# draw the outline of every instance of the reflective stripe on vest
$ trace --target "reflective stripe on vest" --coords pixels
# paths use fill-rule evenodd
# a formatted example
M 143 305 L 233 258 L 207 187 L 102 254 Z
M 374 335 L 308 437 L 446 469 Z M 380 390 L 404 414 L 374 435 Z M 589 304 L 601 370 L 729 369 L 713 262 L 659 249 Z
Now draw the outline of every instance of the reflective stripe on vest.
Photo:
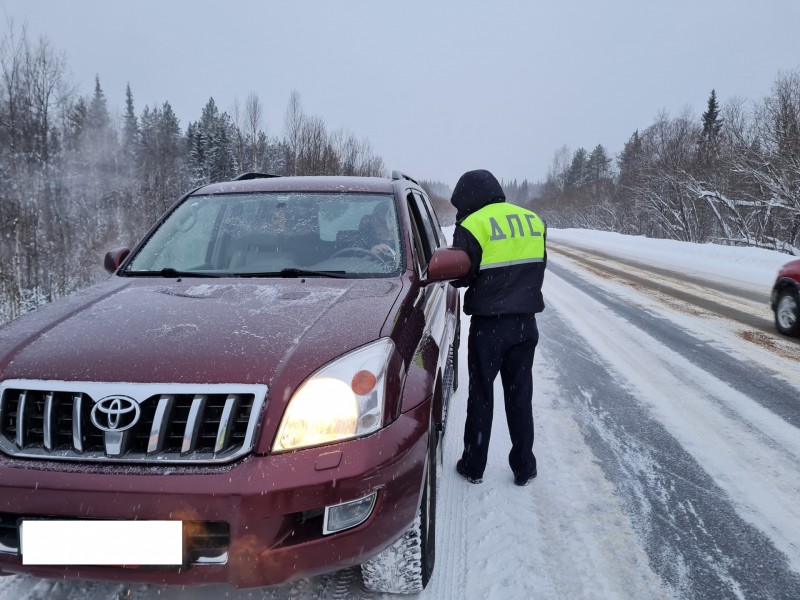
M 518 206 L 504 202 L 486 205 L 462 221 L 461 225 L 471 232 L 482 248 L 482 256 L 480 270 L 530 263 L 543 262 L 545 253 L 545 243 L 544 239 L 545 227 L 540 218 L 533 212 Z

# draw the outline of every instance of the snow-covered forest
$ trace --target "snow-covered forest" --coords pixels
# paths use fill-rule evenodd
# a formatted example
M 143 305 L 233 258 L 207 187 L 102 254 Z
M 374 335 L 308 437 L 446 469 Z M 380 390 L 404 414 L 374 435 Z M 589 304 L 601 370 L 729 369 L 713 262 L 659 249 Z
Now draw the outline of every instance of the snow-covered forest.
M 0 323 L 106 276 L 100 263 L 103 253 L 114 246 L 135 244 L 157 217 L 185 192 L 204 183 L 229 179 L 240 173 L 388 175 L 388 170 L 369 142 L 346 130 L 330 131 L 323 118 L 305 113 L 298 92 L 290 93 L 282 123 L 267 123 L 265 107 L 254 92 L 226 111 L 211 99 L 198 101 L 198 120 L 181 125 L 168 100 L 159 105 L 139 107 L 129 85 L 123 110 L 109 109 L 99 76 L 90 95 L 82 96 L 69 76 L 67 58 L 45 38 L 32 41 L 23 28 L 9 27 L 0 44 Z M 649 126 L 636 130 L 616 156 L 600 143 L 593 150 L 558 148 L 544 182 L 502 181 L 508 200 L 534 208 L 553 227 L 578 227 L 694 242 L 712 242 L 759 247 L 800 255 L 800 72 L 779 73 L 766 97 L 757 101 L 734 98 L 720 104 L 713 89 L 701 117 L 686 109 L 677 118 L 662 110 Z M 444 226 L 453 223 L 454 211 L 449 202 L 451 188 L 442 182 L 423 181 Z
M 565 145 L 555 152 L 541 196 L 534 204 L 551 226 L 598 229 L 692 242 L 713 242 L 760 247 L 800 255 L 800 72 L 779 73 L 768 96 L 757 102 L 734 97 L 721 106 L 715 90 L 711 90 L 705 111 L 697 118 L 688 108 L 675 118 L 662 110 L 650 125 L 633 133 L 615 161 L 601 143 L 590 152 L 580 147 L 572 153 Z
M 32 308 L 83 287 L 103 276 L 102 256 L 110 247 L 134 244 L 161 214 L 186 191 L 206 183 L 229 179 L 243 172 L 256 171 L 293 175 L 324 174 L 384 175 L 383 159 L 372 150 L 369 142 L 346 130 L 330 131 L 322 118 L 304 113 L 298 92 L 290 93 L 283 124 L 265 123 L 265 107 L 253 92 L 229 111 L 222 110 L 211 97 L 202 108 L 200 118 L 183 128 L 169 102 L 139 109 L 129 85 L 122 117 L 113 119 L 99 78 L 95 79 L 94 93 L 83 98 L 69 78 L 67 59 L 46 39 L 31 40 L 25 31 L 11 27 L 0 40 L 0 260 L 0 324 Z M 265 133 L 283 129 L 282 138 Z

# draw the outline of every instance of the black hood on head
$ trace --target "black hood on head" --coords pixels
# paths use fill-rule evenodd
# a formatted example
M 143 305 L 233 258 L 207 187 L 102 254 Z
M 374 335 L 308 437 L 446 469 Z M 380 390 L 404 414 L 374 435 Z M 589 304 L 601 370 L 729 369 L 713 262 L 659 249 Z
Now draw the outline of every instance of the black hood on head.
M 460 222 L 469 215 L 489 204 L 506 199 L 501 186 L 492 173 L 486 170 L 472 170 L 461 176 L 456 185 L 450 201 L 457 210 L 456 222 Z

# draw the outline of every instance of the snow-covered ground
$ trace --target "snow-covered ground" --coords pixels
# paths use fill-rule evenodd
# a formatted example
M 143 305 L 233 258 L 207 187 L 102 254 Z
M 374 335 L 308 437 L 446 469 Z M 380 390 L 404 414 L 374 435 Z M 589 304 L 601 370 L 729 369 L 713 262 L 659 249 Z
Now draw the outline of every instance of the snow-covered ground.
M 665 285 L 680 285 L 680 273 L 758 291 L 764 300 L 731 298 L 738 310 L 758 313 L 768 325 L 770 288 L 778 268 L 792 257 L 764 250 L 680 243 L 583 230 L 550 230 L 552 246 L 544 291 L 548 308 L 538 317 L 541 339 L 534 367 L 536 442 L 539 475 L 529 487 L 515 487 L 506 461 L 510 445 L 501 401 L 496 403 L 489 462 L 482 485 L 471 485 L 457 475 L 453 467 L 460 454 L 467 389 L 466 342 L 461 344 L 460 386 L 451 401 L 437 511 L 437 565 L 432 581 L 419 598 L 525 600 L 532 598 L 800 598 L 800 346 L 768 330 L 751 331 L 748 326 L 704 308 L 585 266 L 557 248 L 569 247 L 614 263 L 613 256 L 677 273 L 675 280 L 664 277 Z M 361 589 L 356 569 L 272 588 L 238 591 L 223 587 L 187 589 L 77 582 L 48 582 L 26 577 L 0 578 L 0 599 L 51 598 L 62 600 L 84 598 L 373 598 Z M 464 317 L 461 330 L 466 337 L 470 320 Z
M 576 229 L 553 229 L 548 232 L 549 239 L 576 247 L 602 251 L 621 258 L 629 258 L 655 266 L 684 271 L 688 274 L 703 276 L 713 280 L 732 281 L 742 285 L 769 290 L 774 282 L 776 273 L 781 266 L 793 258 L 787 254 L 759 248 L 726 246 L 717 244 L 699 244 L 626 235 L 611 232 Z
M 539 317 L 542 339 L 534 368 L 536 439 L 540 476 L 522 493 L 511 485 L 505 457 L 510 447 L 501 406 L 496 406 L 491 454 L 483 488 L 474 488 L 446 472 L 460 455 L 460 421 L 446 453 L 443 498 L 458 510 L 444 509 L 455 535 L 442 535 L 460 559 L 464 598 L 706 598 L 800 598 L 800 376 L 797 347 L 775 335 L 771 345 L 749 343 L 741 325 L 680 302 L 668 302 L 627 282 L 592 274 L 553 249 L 544 290 L 548 309 Z M 761 292 L 764 302 L 749 302 L 749 309 L 769 315 L 769 293 L 778 268 L 793 257 L 766 250 L 685 243 L 585 230 L 551 230 L 550 242 L 629 260 Z M 440 572 L 429 597 L 452 597 L 446 591 L 452 582 Z M 462 416 L 466 399 L 461 387 L 453 414 Z M 782 406 L 768 403 L 769 396 L 782 398 Z M 771 585 L 770 569 L 780 573 Z

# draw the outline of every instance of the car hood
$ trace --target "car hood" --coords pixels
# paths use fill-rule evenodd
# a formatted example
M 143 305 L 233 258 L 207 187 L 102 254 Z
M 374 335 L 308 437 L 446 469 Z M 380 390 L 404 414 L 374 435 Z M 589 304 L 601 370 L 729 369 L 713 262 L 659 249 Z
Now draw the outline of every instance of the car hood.
M 340 280 L 320 279 L 199 280 L 167 281 L 162 279 L 115 277 L 29 314 L 0 328 L 0 379 L 31 379 L 75 381 L 270 384 L 281 370 L 293 365 L 291 380 L 301 379 L 342 353 L 379 337 L 385 321 L 401 289 L 401 281 L 385 279 Z

